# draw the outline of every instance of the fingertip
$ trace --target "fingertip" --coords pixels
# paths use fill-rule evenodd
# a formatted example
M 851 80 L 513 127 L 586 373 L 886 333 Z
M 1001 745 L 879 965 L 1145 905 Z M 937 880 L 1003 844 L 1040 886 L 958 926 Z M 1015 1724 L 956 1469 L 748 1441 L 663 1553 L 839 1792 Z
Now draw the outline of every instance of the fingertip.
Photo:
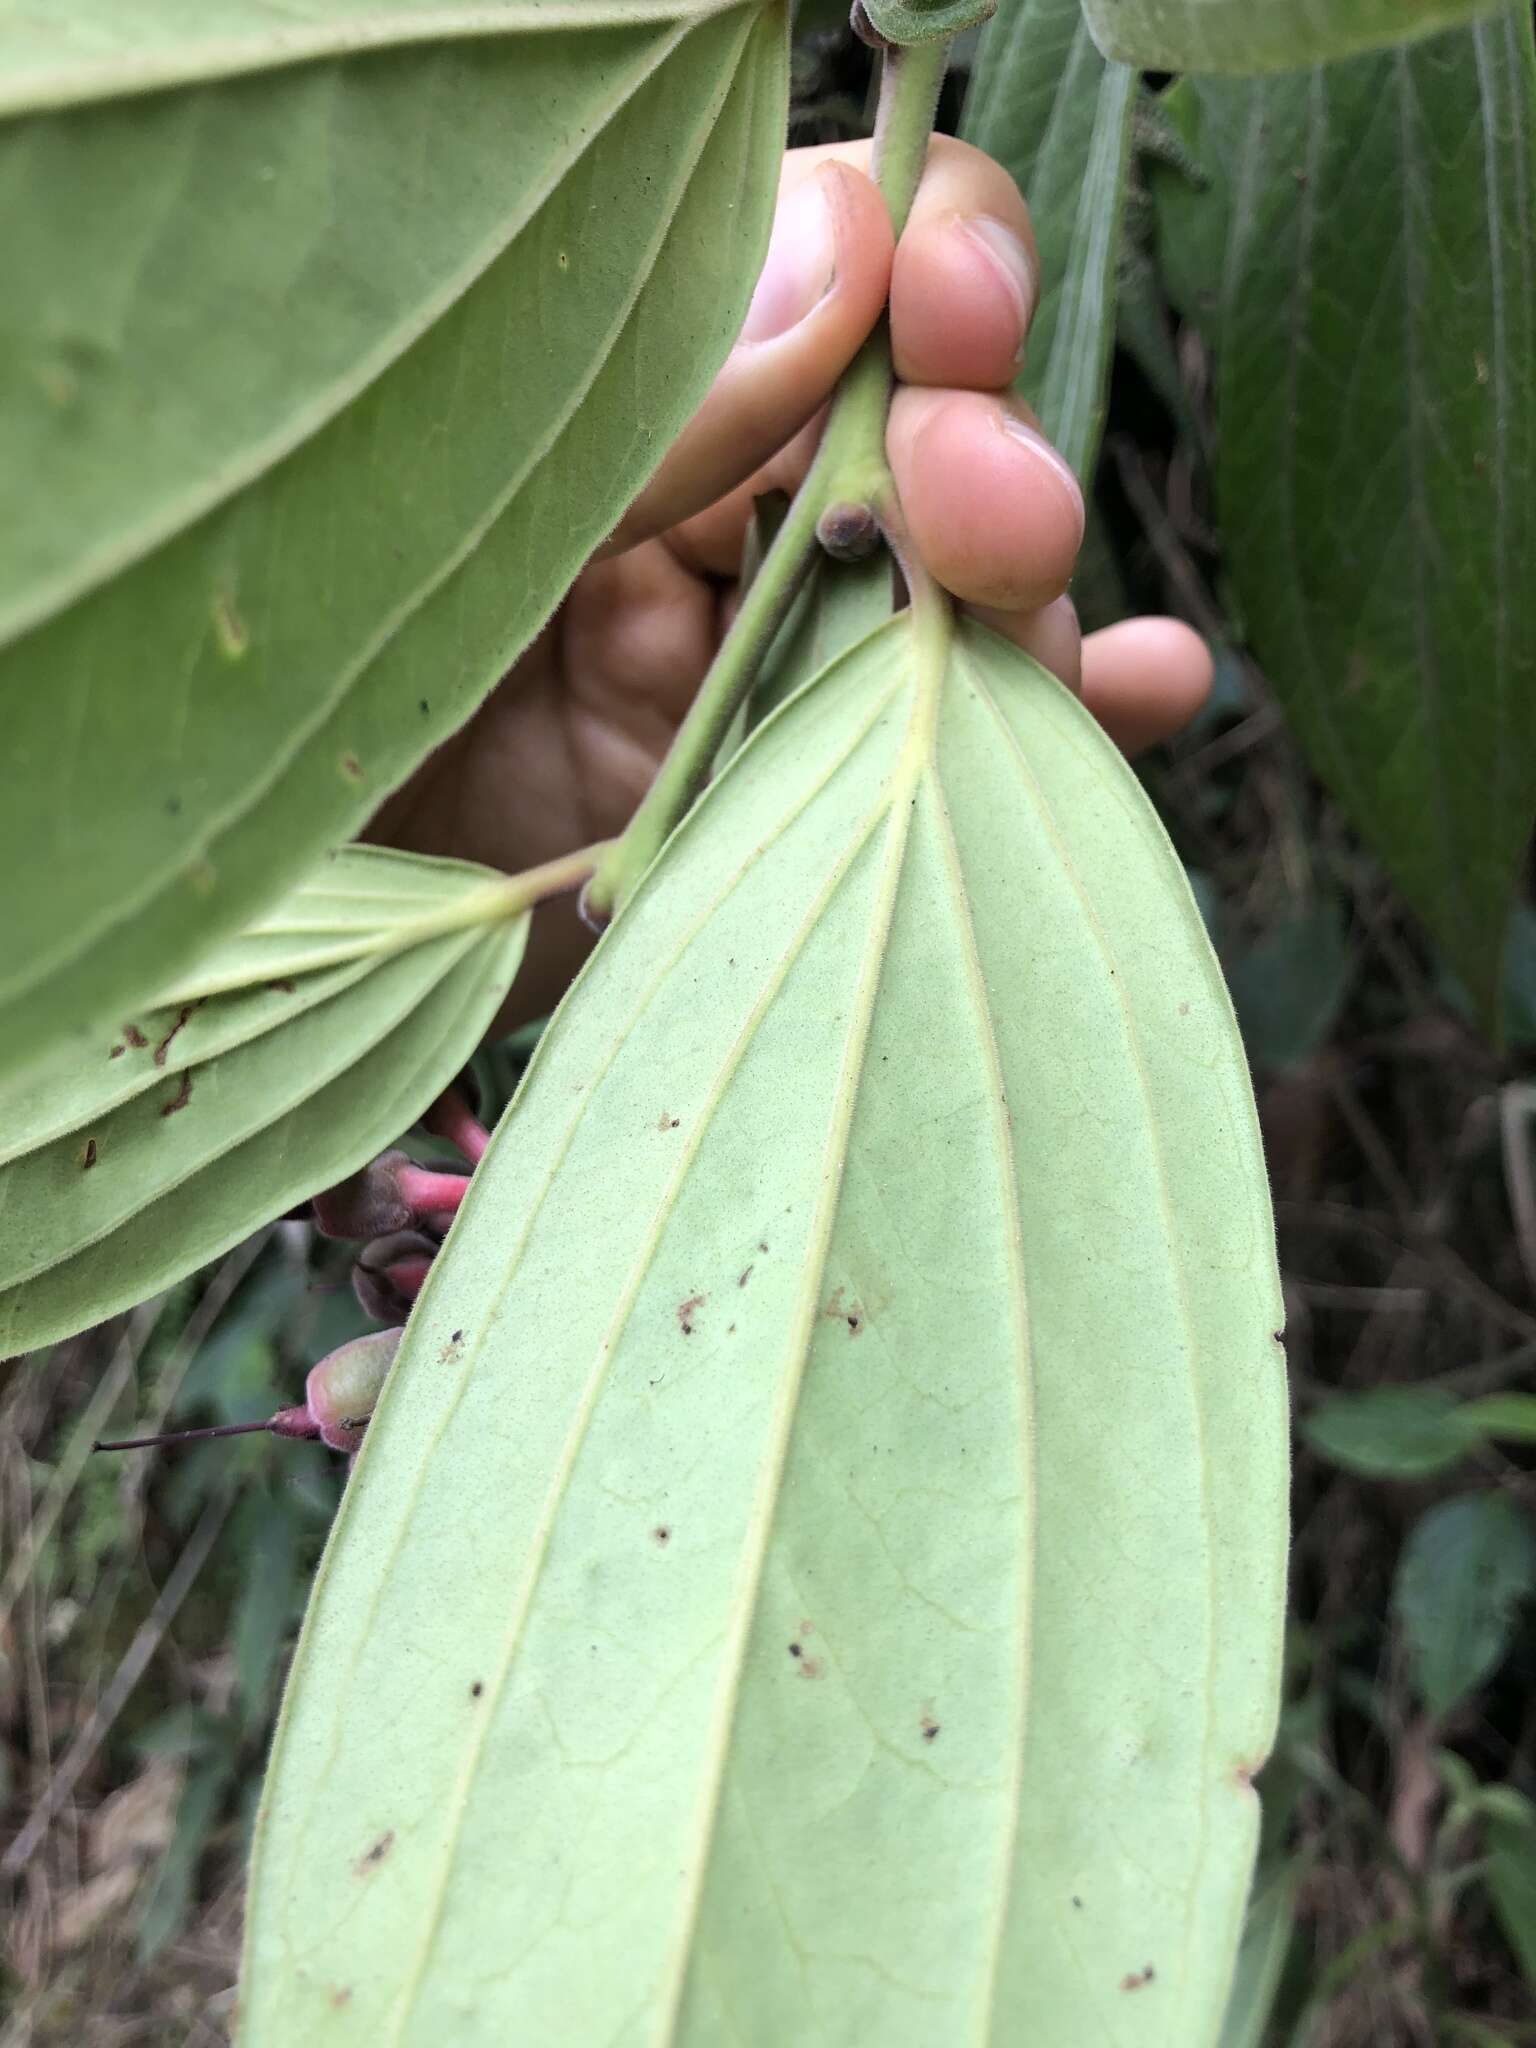
M 1010 224 L 986 215 L 950 215 L 913 224 L 897 246 L 893 261 L 890 294 L 893 358 L 897 376 L 905 383 L 1000 392 L 1010 384 L 1023 360 L 1024 343 L 1038 298 L 1038 270 L 1031 248 Z
M 996 398 L 979 393 L 901 389 L 895 395 L 888 433 L 888 450 L 904 513 L 915 544 L 933 575 L 961 600 L 1007 612 L 1042 610 L 1067 589 L 1081 543 L 1085 519 L 1081 490 L 1068 466 L 1033 427 Z
M 1129 754 L 1171 739 L 1194 718 L 1208 698 L 1214 678 L 1214 661 L 1206 641 L 1188 625 L 1171 617 L 1129 619 L 1089 635 L 1083 645 L 1083 697 L 1087 706 Z

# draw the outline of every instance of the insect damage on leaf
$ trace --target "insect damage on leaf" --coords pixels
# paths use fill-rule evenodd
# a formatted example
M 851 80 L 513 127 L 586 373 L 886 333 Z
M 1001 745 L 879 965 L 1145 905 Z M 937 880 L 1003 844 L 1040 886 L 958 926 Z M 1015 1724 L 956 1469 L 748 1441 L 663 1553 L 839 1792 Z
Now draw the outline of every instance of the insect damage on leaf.
M 255 2043 L 303 2037 L 324 1993 L 292 1957 L 313 1950 L 355 1986 L 345 2039 L 430 2040 L 470 1996 L 482 2027 L 591 2040 L 627 2026 L 702 2048 L 756 2013 L 754 2040 L 822 2039 L 818 2016 L 857 1996 L 863 2034 L 895 2048 L 1008 2031 L 1025 2012 L 1046 2038 L 1085 2041 L 1128 1974 L 1147 2048 L 1183 2048 L 1215 2038 L 1255 1839 L 1255 1802 L 1232 1768 L 1266 1751 L 1276 1705 L 1284 1571 L 1286 1434 L 1272 1230 L 1250 1091 L 1231 1011 L 1181 871 L 1129 769 L 1063 686 L 979 626 L 902 615 L 863 637 L 761 727 L 669 844 L 549 1028 L 425 1287 L 341 1516 L 290 1692 L 258 1837 L 244 1997 Z M 340 1815 L 410 1836 L 387 1890 L 341 1901 L 332 1851 Z M 485 1713 L 461 1713 L 465 1657 L 485 1685 Z M 390 1763 L 401 1720 L 414 1729 L 408 1779 Z M 671 1143 L 637 1145 L 662 1100 Z M 1072 1893 L 1096 1903 L 1068 1929 L 1056 1907 Z

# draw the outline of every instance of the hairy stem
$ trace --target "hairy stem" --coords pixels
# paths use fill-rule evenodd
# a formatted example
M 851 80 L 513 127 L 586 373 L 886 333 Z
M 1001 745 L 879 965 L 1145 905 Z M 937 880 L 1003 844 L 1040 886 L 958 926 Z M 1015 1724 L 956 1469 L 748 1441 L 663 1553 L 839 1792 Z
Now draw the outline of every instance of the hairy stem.
M 893 378 L 888 326 L 883 316 L 840 381 L 817 456 L 749 586 L 726 637 L 649 790 L 620 839 L 606 849 L 582 895 L 583 914 L 600 930 L 621 907 L 706 782 L 717 753 L 810 566 L 823 514 L 874 507 L 894 495 L 883 444 Z M 906 224 L 921 176 L 949 50 L 946 42 L 886 52 L 871 165 L 898 236 Z

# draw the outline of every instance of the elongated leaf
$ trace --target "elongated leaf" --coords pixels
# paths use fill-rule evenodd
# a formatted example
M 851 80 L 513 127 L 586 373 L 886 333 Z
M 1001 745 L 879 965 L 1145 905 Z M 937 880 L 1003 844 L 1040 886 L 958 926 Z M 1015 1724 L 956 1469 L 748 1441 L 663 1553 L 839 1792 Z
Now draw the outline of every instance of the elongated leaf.
M 1465 1407 L 1442 1387 L 1382 1387 L 1357 1395 L 1337 1397 L 1321 1404 L 1303 1423 L 1303 1433 L 1313 1448 L 1343 1469 L 1371 1477 L 1412 1478 L 1427 1476 L 1458 1462 L 1479 1440 L 1479 1433 L 1463 1425 Z
M 1323 1402 L 1306 1420 L 1302 1430 L 1313 1447 L 1344 1469 L 1375 1477 L 1417 1478 L 1443 1470 L 1492 1440 L 1536 1441 L 1536 1395 L 1514 1393 L 1493 1395 L 1459 1403 L 1445 1389 L 1434 1386 L 1380 1388 Z
M 49 36 L 38 13 L 0 23 L 0 70 L 17 118 L 0 129 L 0 203 L 7 221 L 7 314 L 0 340 L 0 479 L 24 500 L 0 556 L 0 688 L 8 705 L 0 861 L 33 881 L 10 902 L 0 986 L 0 1040 L 12 1065 L 66 1026 L 98 1024 L 138 1003 L 352 829 L 471 710 L 531 636 L 693 408 L 738 325 L 765 232 L 783 126 L 782 10 L 556 5 L 403 8 L 398 0 L 274 11 L 247 0 L 155 0 L 134 28 L 97 4 Z
M 1536 1535 L 1527 1514 L 1506 1495 L 1467 1494 L 1439 1504 L 1419 1519 L 1403 1549 L 1394 1589 L 1394 1606 L 1410 1652 L 1418 1688 L 1431 1714 L 1444 1715 L 1496 1669 L 1510 1646 L 1518 1606 L 1536 1591 Z
M 1220 2038 L 1220 2048 L 1263 2048 L 1295 1926 L 1297 1896 L 1304 1867 L 1298 1860 L 1287 1859 L 1266 1875 L 1263 1870 L 1249 1906 L 1230 1999 Z
M 1017 0 L 999 13 L 984 34 L 966 104 L 963 134 L 1009 168 L 1028 199 L 1041 261 L 1041 294 L 1018 387 L 1039 415 L 1046 431 L 1083 481 L 1092 471 L 1104 416 L 1108 365 L 1115 329 L 1115 290 L 1136 75 L 1125 65 L 1104 62 L 1090 37 L 1079 0 Z
M 1175 173 L 1158 174 L 1165 259 L 1177 291 L 1216 349 L 1220 410 L 1218 489 L 1224 541 L 1252 643 L 1321 774 L 1381 855 L 1466 980 L 1486 1018 L 1495 1015 L 1503 935 L 1536 804 L 1536 402 L 1536 82 L 1530 10 L 1519 6 L 1496 19 L 1405 51 L 1258 83 L 1185 82 L 1165 102 L 1212 179 L 1203 193 Z
M 1116 0 L 1080 0 L 1096 42 L 1106 55 L 1145 69 L 1202 72 L 1258 73 L 1292 68 L 1409 41 L 1496 11 L 1500 0 L 1257 0 Z
M 1488 1838 L 1489 1860 L 1488 1886 L 1504 1932 L 1529 1985 L 1536 1990 L 1536 1824 L 1502 1818 L 1491 1825 Z
M 526 939 L 527 913 L 509 914 L 506 883 L 488 870 L 354 847 L 333 857 L 250 931 L 220 948 L 163 1004 L 128 1021 L 88 1059 L 46 1068 L 38 1084 L 16 1083 L 0 1099 L 0 1357 L 37 1347 L 145 1298 L 224 1250 L 256 1225 L 351 1172 L 393 1140 L 452 1079 L 474 1048 L 514 975 Z
M 1286 1433 L 1271 1222 L 1248 1081 L 1230 1007 L 1178 864 L 1128 767 L 1069 692 L 983 628 L 901 616 L 861 642 L 759 730 L 673 841 L 550 1026 L 419 1305 L 324 1563 L 278 1734 L 256 1854 L 243 2007 L 245 2048 L 292 2042 L 835 2043 L 1046 2042 L 1205 2048 L 1219 2033 L 1257 1826 L 1250 1777 L 1273 1734 L 1283 1605 Z

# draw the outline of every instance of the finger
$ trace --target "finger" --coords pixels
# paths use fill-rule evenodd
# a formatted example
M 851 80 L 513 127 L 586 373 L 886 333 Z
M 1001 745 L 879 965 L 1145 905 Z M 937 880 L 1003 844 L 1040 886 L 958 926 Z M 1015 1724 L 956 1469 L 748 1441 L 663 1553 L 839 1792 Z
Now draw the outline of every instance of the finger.
M 1188 626 L 1172 618 L 1148 617 L 1124 621 L 1087 636 L 1082 648 L 1082 695 L 1086 704 L 1126 753 L 1133 754 L 1173 737 L 1196 715 L 1210 693 L 1215 668 L 1206 642 Z
M 977 618 L 984 624 L 1019 647 L 1080 695 L 1082 678 L 1082 637 L 1076 609 L 1069 596 L 1061 596 L 1040 610 L 1029 612 L 1008 612 L 982 606 L 972 607 Z
M 1039 290 L 1039 261 L 1026 205 L 1012 177 L 998 163 L 970 145 L 943 136 L 932 141 L 923 178 L 893 261 L 890 296 L 893 357 L 897 378 L 908 384 L 1000 391 L 1017 375 Z
M 819 442 L 825 415 L 821 410 L 791 441 L 748 479 L 693 518 L 671 529 L 663 537 L 664 543 L 686 568 L 707 576 L 731 578 L 740 571 L 744 540 L 757 498 L 775 490 L 792 497 L 808 472 Z
M 1122 750 L 1132 755 L 1175 736 L 1194 717 L 1210 692 L 1214 668 L 1206 643 L 1188 627 L 1175 619 L 1155 617 L 1131 619 L 1082 638 L 1072 600 L 1063 596 L 1038 612 L 1026 613 L 974 608 L 980 621 L 1020 647 L 1076 691 Z
M 1038 611 L 1065 592 L 1085 528 L 1082 495 L 1072 472 L 1034 426 L 998 398 L 978 393 L 900 388 L 895 395 L 887 435 L 888 452 L 908 530 L 928 570 L 957 597 L 1004 611 Z
M 818 411 L 880 315 L 889 285 L 892 237 L 884 200 L 869 178 L 826 152 L 806 151 L 787 156 L 770 251 L 740 338 L 702 405 L 666 457 L 658 473 L 622 521 L 607 551 L 622 549 L 691 517 L 751 475 Z

